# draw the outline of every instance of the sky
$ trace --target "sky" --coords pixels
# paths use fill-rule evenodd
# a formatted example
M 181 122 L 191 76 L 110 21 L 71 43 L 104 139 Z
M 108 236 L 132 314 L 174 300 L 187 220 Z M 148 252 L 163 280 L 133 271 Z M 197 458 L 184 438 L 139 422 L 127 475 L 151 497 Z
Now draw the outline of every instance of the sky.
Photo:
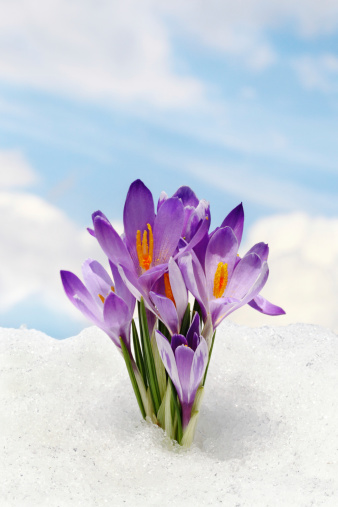
M 309 322 L 338 330 L 338 11 L 337 1 L 244 0 L 236 3 L 225 0 L 193 1 L 128 0 L 124 2 L 86 0 L 37 2 L 29 0 L 0 0 L 0 233 L 0 326 L 35 328 L 59 339 L 73 335 L 88 324 L 66 299 L 60 282 L 59 269 L 68 269 L 80 275 L 82 261 L 90 257 L 106 262 L 96 242 L 86 231 L 92 212 L 100 208 L 121 231 L 124 199 L 132 181 L 140 177 L 157 198 L 163 189 L 171 196 L 180 185 L 188 185 L 211 203 L 212 227 L 217 227 L 232 208 L 242 201 L 245 212 L 245 231 L 241 253 L 260 240 L 270 243 L 270 277 L 262 294 L 286 309 L 286 316 L 275 318 L 263 316 L 249 308 L 239 310 L 232 319 L 246 325 L 285 325 L 291 322 Z

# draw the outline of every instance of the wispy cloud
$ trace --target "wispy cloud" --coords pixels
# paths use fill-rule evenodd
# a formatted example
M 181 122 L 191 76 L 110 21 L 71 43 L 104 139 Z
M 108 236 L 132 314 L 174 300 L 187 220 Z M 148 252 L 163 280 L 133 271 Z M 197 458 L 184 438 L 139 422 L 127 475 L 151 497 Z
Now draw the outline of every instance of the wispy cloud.
M 291 179 L 281 178 L 275 175 L 260 173 L 255 167 L 236 164 L 221 164 L 217 165 L 196 159 L 196 160 L 181 162 L 181 168 L 203 181 L 210 186 L 234 195 L 240 200 L 246 200 L 258 205 L 263 206 L 270 210 L 282 211 L 303 210 L 315 213 L 321 213 L 338 214 L 338 202 L 329 193 L 323 192 L 298 184 Z
M 15 187 L 23 187 L 37 182 L 39 178 L 37 174 L 19 150 L 0 150 L 0 167 L 1 171 L 0 180 L 0 190 Z
M 172 52 L 167 31 L 152 2 L 125 1 L 120 3 L 102 2 L 94 7 L 92 2 L 76 0 L 70 3 L 65 0 L 53 1 L 35 8 L 30 0 L 18 0 L 11 2 L 1 2 L 0 32 L 0 78 L 5 81 L 71 95 L 75 97 L 92 98 L 96 100 L 143 101 L 157 106 L 186 108 L 202 99 L 204 86 L 193 76 L 179 74 L 174 71 Z
M 303 56 L 297 59 L 293 62 L 293 66 L 303 86 L 308 89 L 318 90 L 325 93 L 338 93 L 338 57 L 333 54 L 326 53 L 318 56 Z

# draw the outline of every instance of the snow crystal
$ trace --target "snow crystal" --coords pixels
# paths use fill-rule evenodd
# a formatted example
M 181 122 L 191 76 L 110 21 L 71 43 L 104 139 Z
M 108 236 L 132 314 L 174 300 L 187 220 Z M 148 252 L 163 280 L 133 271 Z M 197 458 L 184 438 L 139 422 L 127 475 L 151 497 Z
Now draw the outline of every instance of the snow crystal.
M 122 358 L 106 335 L 94 327 L 86 329 L 79 335 L 62 341 L 55 340 L 37 331 L 27 330 L 0 329 L 0 395 L 1 403 L 0 426 L 0 503 L 2 507 L 43 506 L 99 506 L 103 505 L 162 506 L 228 505 L 235 506 L 338 506 L 338 336 L 317 326 L 299 324 L 283 328 L 250 329 L 227 322 L 218 330 L 194 445 L 187 451 L 169 441 L 161 429 L 142 420 Z

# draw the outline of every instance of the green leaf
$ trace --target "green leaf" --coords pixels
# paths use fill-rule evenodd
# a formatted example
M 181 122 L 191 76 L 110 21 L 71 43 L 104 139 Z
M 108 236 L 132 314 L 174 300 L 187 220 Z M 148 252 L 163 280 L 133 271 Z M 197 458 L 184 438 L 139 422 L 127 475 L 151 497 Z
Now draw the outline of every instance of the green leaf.
M 194 437 L 196 426 L 198 419 L 199 413 L 198 411 L 194 413 L 193 413 L 190 419 L 189 423 L 184 432 L 183 437 L 181 441 L 181 445 L 184 447 L 190 447 L 194 439 Z
M 153 356 L 148 327 L 144 302 L 143 298 L 141 298 L 141 301 L 138 306 L 139 310 L 139 316 L 141 335 L 141 339 L 144 361 L 147 378 L 151 396 L 155 411 L 156 414 L 159 409 L 161 402 L 161 398 L 160 393 L 154 360 Z
M 193 315 L 195 312 L 199 312 L 198 313 L 200 317 L 200 321 L 203 322 L 203 320 L 202 311 L 200 306 L 197 300 L 195 299 L 193 307 Z
M 183 336 L 187 336 L 186 335 L 191 323 L 190 304 L 189 302 L 183 317 L 181 327 L 180 332 Z
M 147 388 L 147 379 L 145 367 L 141 349 L 140 345 L 139 338 L 136 326 L 136 325 L 133 318 L 132 321 L 132 329 L 133 341 L 135 356 L 136 363 L 139 370 L 141 374 L 146 388 Z
M 205 384 L 208 370 L 211 357 L 213 349 L 216 334 L 216 330 L 213 334 L 211 346 L 209 352 L 208 362 L 206 368 L 202 384 L 203 387 Z
M 181 442 L 182 436 L 182 424 L 181 409 L 180 402 L 179 402 L 176 390 L 170 378 L 169 377 L 168 382 L 170 382 L 171 388 L 171 407 L 173 407 L 172 414 L 177 417 L 177 441 L 180 445 Z
M 193 414 L 195 412 L 199 411 L 201 406 L 204 395 L 204 387 L 202 384 L 197 390 L 194 401 L 191 413 Z
M 170 439 L 175 439 L 174 427 L 173 420 L 173 414 L 171 405 L 172 391 L 172 385 L 170 379 L 168 379 L 168 383 L 165 398 L 165 430 Z
M 151 339 L 151 343 L 154 360 L 155 367 L 157 376 L 161 399 L 162 401 L 165 394 L 167 385 L 167 380 L 166 371 L 159 353 L 156 340 L 155 334 L 154 333 Z
M 130 378 L 135 394 L 141 413 L 144 419 L 146 417 L 146 413 L 140 392 L 137 380 L 136 379 L 131 359 L 127 348 L 122 338 L 120 336 L 120 340 L 123 357 L 124 357 L 127 368 Z

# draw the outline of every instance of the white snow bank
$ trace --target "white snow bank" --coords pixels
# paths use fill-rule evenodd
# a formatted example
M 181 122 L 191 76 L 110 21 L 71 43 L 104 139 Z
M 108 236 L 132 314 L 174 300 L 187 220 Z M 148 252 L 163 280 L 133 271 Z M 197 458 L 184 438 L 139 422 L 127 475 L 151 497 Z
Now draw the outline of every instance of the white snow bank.
M 167 440 L 162 430 L 142 421 L 123 361 L 108 338 L 94 327 L 86 329 L 78 336 L 62 341 L 57 341 L 37 331 L 0 329 L 0 503 L 2 507 L 47 506 L 152 506 L 236 505 L 241 506 L 338 506 L 338 336 L 317 326 L 295 325 L 284 328 L 247 329 L 227 322 L 218 330 L 195 442 L 191 450 L 185 450 Z

